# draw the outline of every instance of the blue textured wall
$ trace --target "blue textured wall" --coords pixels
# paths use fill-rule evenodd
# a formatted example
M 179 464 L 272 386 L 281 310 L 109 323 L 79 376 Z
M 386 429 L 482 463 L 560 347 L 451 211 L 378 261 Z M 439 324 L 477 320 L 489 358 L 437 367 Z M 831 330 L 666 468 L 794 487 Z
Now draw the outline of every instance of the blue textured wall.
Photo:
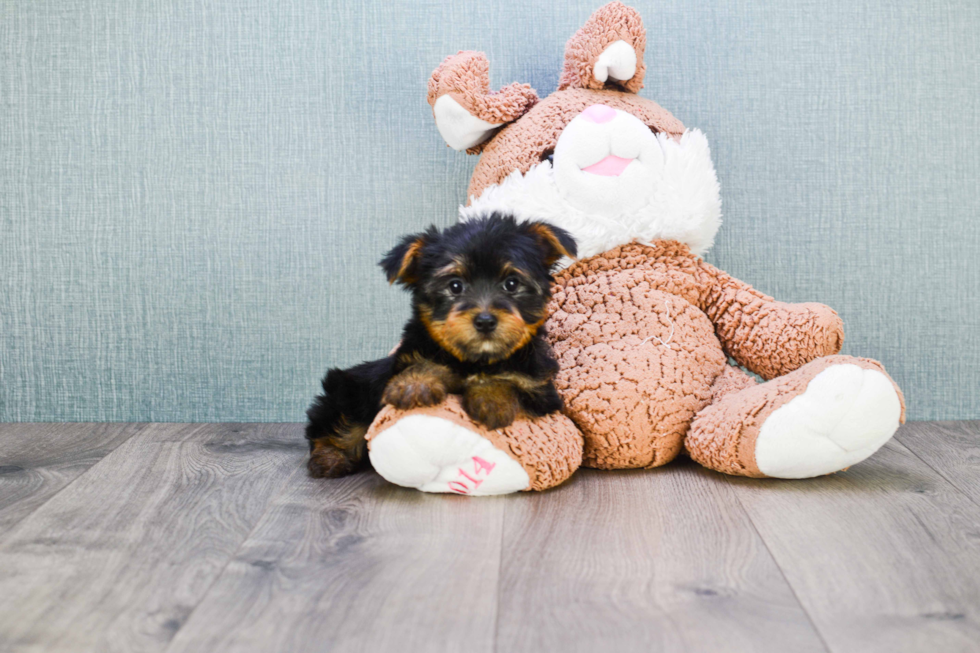
M 24 2 L 0 1 L 0 420 L 300 420 L 325 367 L 383 355 L 407 313 L 407 298 L 387 286 L 374 263 L 400 232 L 452 221 L 475 160 L 445 148 L 424 99 L 427 76 L 444 56 L 462 48 L 487 51 L 494 86 L 520 79 L 547 95 L 557 83 L 564 43 L 600 2 L 324 2 L 314 0 L 195 2 L 65 0 Z M 847 324 L 846 352 L 880 358 L 906 391 L 912 418 L 980 418 L 980 4 L 975 0 L 920 0 L 912 2 L 833 0 L 662 1 L 637 3 L 648 29 L 646 95 L 710 136 L 722 187 L 726 222 L 709 260 L 782 300 L 819 300 L 837 308 Z

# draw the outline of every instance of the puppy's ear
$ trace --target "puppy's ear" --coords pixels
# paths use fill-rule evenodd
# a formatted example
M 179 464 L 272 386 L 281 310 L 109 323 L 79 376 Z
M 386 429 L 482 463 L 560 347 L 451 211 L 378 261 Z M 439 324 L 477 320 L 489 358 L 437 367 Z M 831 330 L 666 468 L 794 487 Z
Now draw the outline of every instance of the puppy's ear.
M 384 271 L 388 280 L 392 284 L 397 282 L 407 287 L 412 285 L 418 281 L 418 265 L 421 259 L 423 250 L 428 241 L 427 232 L 406 236 L 392 249 L 385 255 L 379 264 Z
M 525 223 L 525 229 L 538 240 L 547 266 L 551 267 L 563 257 L 575 258 L 577 254 L 577 246 L 573 237 L 565 230 L 545 222 L 535 221 Z

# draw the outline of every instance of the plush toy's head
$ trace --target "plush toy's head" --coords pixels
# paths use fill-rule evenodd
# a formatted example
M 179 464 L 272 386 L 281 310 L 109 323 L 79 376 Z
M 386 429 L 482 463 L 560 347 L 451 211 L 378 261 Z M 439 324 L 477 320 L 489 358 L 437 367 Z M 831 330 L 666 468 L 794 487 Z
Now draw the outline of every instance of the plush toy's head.
M 541 218 L 568 230 L 578 240 L 580 256 L 590 256 L 635 240 L 643 243 L 662 238 L 684 242 L 697 255 L 709 249 L 721 220 L 718 186 L 707 140 L 699 130 L 685 131 L 683 124 L 656 103 L 635 94 L 643 87 L 645 32 L 638 13 L 617 1 L 600 8 L 567 44 L 559 89 L 542 101 L 527 84 L 513 84 L 491 93 L 486 56 L 479 52 L 461 52 L 448 58 L 432 73 L 427 94 L 439 131 L 452 148 L 482 155 L 470 181 L 468 206 L 461 208 L 463 220 L 494 210 L 509 212 L 523 219 Z

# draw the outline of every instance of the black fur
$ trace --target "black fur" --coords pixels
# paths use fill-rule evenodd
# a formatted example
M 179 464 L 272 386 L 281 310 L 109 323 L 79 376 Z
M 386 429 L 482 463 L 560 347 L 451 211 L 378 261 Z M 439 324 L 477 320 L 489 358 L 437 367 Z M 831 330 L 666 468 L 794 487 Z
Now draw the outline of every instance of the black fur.
M 520 409 L 530 416 L 542 416 L 562 409 L 562 402 L 552 382 L 559 367 L 543 337 L 547 303 L 550 298 L 551 268 L 563 255 L 576 255 L 576 244 L 568 232 L 541 222 L 519 223 L 512 217 L 494 214 L 446 228 L 442 233 L 433 226 L 422 233 L 404 237 L 379 263 L 390 281 L 404 285 L 412 294 L 413 315 L 404 328 L 400 345 L 393 355 L 344 370 L 331 369 L 322 382 L 323 391 L 307 411 L 309 422 L 305 432 L 311 448 L 310 473 L 316 476 L 342 476 L 368 464 L 364 439 L 353 437 L 368 427 L 382 407 L 390 381 L 401 374 L 417 392 L 419 383 L 429 382 L 437 392 L 421 391 L 429 402 L 441 400 L 441 391 L 464 395 L 464 400 L 478 380 L 506 385 L 501 379 L 516 379 L 520 382 L 502 389 L 501 396 L 516 394 Z M 493 335 L 481 335 L 468 328 L 471 315 L 500 315 L 501 325 Z M 518 326 L 526 332 L 520 345 L 510 350 L 503 334 L 519 335 Z M 507 425 L 492 419 L 488 426 L 496 429 Z M 415 369 L 423 376 L 410 377 Z M 455 320 L 452 329 L 446 319 Z

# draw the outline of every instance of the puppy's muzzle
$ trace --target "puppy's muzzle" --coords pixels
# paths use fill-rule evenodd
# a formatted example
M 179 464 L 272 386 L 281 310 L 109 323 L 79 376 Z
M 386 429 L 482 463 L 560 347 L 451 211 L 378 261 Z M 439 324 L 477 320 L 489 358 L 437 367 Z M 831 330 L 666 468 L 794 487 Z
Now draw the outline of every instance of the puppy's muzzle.
M 498 318 L 489 312 L 483 311 L 473 318 L 473 325 L 477 332 L 483 335 L 489 335 L 496 329 L 498 322 Z

